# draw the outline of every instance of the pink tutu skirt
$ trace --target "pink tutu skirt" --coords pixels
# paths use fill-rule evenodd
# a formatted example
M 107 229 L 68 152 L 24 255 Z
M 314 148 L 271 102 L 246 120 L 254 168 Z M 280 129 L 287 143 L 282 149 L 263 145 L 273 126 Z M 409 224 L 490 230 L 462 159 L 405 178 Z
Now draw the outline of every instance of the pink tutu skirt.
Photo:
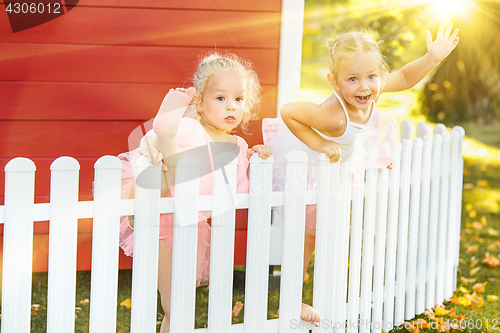
M 199 286 L 208 284 L 209 276 L 211 227 L 207 221 L 210 212 L 198 212 L 198 233 L 197 256 L 197 263 L 196 284 Z M 131 187 L 134 182 L 134 176 L 132 166 L 139 156 L 138 150 L 133 151 L 121 154 L 117 157 L 122 161 L 123 166 L 122 173 L 122 180 L 121 199 L 128 199 Z M 125 255 L 129 256 L 133 256 L 133 246 L 134 230 L 130 224 L 127 216 L 122 216 L 120 220 L 120 246 L 123 250 Z M 172 248 L 173 244 L 173 213 L 160 215 L 160 228 L 159 232 L 161 241 L 163 241 L 165 246 Z

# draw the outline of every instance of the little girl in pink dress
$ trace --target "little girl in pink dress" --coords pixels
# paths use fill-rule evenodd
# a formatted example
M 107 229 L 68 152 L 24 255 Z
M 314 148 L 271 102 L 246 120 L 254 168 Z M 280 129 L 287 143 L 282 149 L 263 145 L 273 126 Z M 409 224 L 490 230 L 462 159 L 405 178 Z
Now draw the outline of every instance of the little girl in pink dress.
M 264 145 L 257 145 L 249 149 L 245 140 L 238 136 L 229 133 L 239 125 L 247 123 L 252 117 L 252 112 L 259 100 L 260 86 L 257 76 L 251 65 L 230 54 L 222 56 L 214 54 L 205 58 L 199 65 L 194 77 L 194 88 L 183 88 L 171 89 L 165 97 L 154 121 L 153 128 L 141 142 L 141 146 L 149 141 L 150 154 L 141 148 L 119 155 L 123 163 L 122 180 L 122 198 L 133 198 L 135 191 L 135 163 L 142 153 L 148 155 L 150 162 L 163 164 L 162 183 L 168 184 L 162 190 L 162 196 L 173 196 L 175 191 L 175 165 L 183 151 L 196 152 L 201 161 L 200 195 L 210 195 L 212 191 L 213 160 L 221 152 L 233 152 L 237 161 L 237 193 L 247 192 L 249 186 L 247 172 L 250 156 L 255 152 L 265 159 L 272 154 L 272 148 Z M 160 214 L 160 233 L 158 279 L 158 287 L 161 297 L 162 306 L 165 312 L 160 332 L 169 332 L 170 312 L 172 244 L 173 236 L 173 214 Z M 197 285 L 207 284 L 209 276 L 210 242 L 211 232 L 209 221 L 210 212 L 198 212 Z M 120 247 L 124 250 L 125 254 L 131 256 L 133 248 L 133 216 L 123 216 L 121 220 Z M 183 117 L 184 112 L 191 102 L 198 112 L 198 119 Z

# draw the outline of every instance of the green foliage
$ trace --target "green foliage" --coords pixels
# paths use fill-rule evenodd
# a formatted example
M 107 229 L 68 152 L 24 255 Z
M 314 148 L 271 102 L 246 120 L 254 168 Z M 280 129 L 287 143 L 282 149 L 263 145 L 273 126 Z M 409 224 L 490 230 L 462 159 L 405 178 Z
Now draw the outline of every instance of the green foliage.
M 304 32 L 303 63 L 315 63 L 324 67 L 328 67 L 328 51 L 324 45 L 327 39 L 343 32 L 352 31 L 365 31 L 371 34 L 375 41 L 384 41 L 380 45 L 381 52 L 390 68 L 400 67 L 405 60 L 406 50 L 415 40 L 416 34 L 421 35 L 421 26 L 413 11 L 401 7 L 393 8 L 388 1 L 363 1 L 353 0 L 343 1 L 327 4 L 325 0 L 307 0 L 306 5 Z
M 466 19 L 456 18 L 456 24 L 460 29 L 460 41 L 457 47 L 448 58 L 441 63 L 436 72 L 420 95 L 423 110 L 432 121 L 446 122 L 448 124 L 471 120 L 481 123 L 490 123 L 500 118 L 500 45 L 498 41 L 498 32 L 500 28 L 500 23 L 497 18 L 500 11 L 500 2 L 481 2 L 475 1 L 475 8 Z

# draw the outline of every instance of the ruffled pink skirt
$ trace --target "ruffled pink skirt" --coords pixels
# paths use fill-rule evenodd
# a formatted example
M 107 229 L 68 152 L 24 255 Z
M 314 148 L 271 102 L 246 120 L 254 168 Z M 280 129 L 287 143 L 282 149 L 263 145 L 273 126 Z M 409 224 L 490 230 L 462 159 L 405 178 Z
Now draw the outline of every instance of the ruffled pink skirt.
M 209 276 L 211 227 L 207 221 L 207 216 L 200 212 L 198 214 L 198 232 L 197 255 L 197 265 L 196 282 L 197 286 L 208 284 Z M 135 178 L 134 177 L 132 166 L 140 155 L 137 149 L 136 150 L 121 154 L 117 157 L 122 161 L 123 166 L 122 173 L 122 179 L 121 198 L 126 200 L 129 196 L 130 190 Z M 129 256 L 133 256 L 133 247 L 134 229 L 131 227 L 127 216 L 122 216 L 120 220 L 120 246 L 123 250 L 125 255 Z M 173 213 L 160 215 L 160 228 L 159 232 L 160 238 L 168 248 L 172 248 L 173 244 Z

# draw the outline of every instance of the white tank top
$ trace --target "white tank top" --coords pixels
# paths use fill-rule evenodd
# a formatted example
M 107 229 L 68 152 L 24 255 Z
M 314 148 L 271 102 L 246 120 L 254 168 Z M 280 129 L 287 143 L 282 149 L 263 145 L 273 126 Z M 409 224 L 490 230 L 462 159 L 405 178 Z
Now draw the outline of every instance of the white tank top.
M 331 137 L 324 134 L 312 127 L 313 130 L 326 140 L 331 141 L 338 143 L 342 151 L 341 161 L 345 161 L 349 159 L 353 154 L 356 148 L 361 148 L 363 144 L 362 135 L 361 135 L 369 125 L 372 119 L 374 113 L 373 110 L 376 104 L 373 104 L 372 109 L 370 116 L 368 120 L 365 124 L 361 124 L 350 122 L 349 116 L 345 105 L 343 101 L 336 91 L 334 91 L 334 94 L 339 101 L 345 113 L 346 118 L 347 122 L 346 128 L 344 132 L 341 136 L 337 137 Z

